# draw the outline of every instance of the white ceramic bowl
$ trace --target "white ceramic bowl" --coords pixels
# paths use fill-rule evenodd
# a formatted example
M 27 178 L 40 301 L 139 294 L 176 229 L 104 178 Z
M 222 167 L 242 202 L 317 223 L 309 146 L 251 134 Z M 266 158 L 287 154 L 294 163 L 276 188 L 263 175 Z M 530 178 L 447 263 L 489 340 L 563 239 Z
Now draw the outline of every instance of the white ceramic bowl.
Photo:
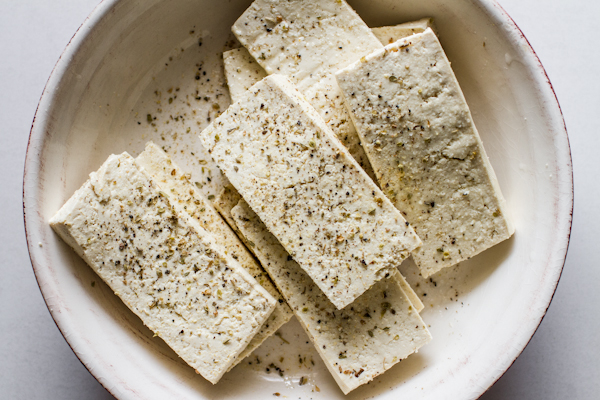
M 180 360 L 160 339 L 156 338 L 49 228 L 48 220 L 110 153 L 128 151 L 135 156 L 150 138 L 165 147 L 174 158 L 194 174 L 194 179 L 206 183 L 205 193 L 213 192 L 219 181 L 218 172 L 197 161 L 205 158 L 195 136 L 229 101 L 220 68 L 220 53 L 231 39 L 230 26 L 249 4 L 246 0 L 219 1 L 215 0 L 104 0 L 90 15 L 61 56 L 42 96 L 30 136 L 24 179 L 24 208 L 29 251 L 39 285 L 53 318 L 75 353 L 96 378 L 119 399 L 154 399 L 271 398 L 274 392 L 295 398 L 333 399 L 344 398 L 295 321 L 283 327 L 281 337 L 272 337 L 256 352 L 263 363 L 257 364 L 255 355 L 227 375 L 214 387 Z M 487 0 L 375 0 L 350 2 L 370 26 L 395 24 L 427 16 L 435 17 L 442 43 L 458 77 L 518 228 L 514 237 L 455 268 L 436 275 L 431 281 L 421 281 L 411 263 L 402 268 L 427 305 L 422 317 L 429 323 L 434 341 L 374 381 L 350 394 L 347 398 L 475 399 L 497 380 L 523 350 L 539 324 L 551 300 L 561 272 L 569 240 L 572 205 L 572 172 L 568 139 L 559 106 L 541 64 L 519 29 L 497 3 Z M 265 371 L 271 362 L 286 371 L 284 377 Z M 308 377 L 309 384 L 298 386 L 301 376 Z M 298 355 L 306 356 L 308 361 L 300 365 Z

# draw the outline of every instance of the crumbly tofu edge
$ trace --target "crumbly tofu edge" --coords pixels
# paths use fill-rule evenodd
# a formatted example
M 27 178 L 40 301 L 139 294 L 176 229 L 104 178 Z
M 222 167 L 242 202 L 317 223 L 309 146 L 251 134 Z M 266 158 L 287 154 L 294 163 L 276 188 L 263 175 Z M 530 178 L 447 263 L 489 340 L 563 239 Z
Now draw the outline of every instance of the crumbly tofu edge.
M 238 228 L 232 216 L 231 211 L 238 203 L 242 198 L 233 185 L 227 184 L 221 191 L 214 200 L 213 205 L 223 218 L 227 222 L 231 228 L 238 236 L 246 246 L 249 251 L 255 256 L 253 249 L 253 247 L 241 233 Z

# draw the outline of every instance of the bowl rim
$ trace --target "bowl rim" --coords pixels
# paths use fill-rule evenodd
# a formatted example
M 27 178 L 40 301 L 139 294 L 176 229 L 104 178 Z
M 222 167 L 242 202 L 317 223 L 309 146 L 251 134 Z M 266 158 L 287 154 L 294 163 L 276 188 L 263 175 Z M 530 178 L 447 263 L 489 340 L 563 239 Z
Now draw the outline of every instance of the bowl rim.
M 75 350 L 68 334 L 69 326 L 56 315 L 60 313 L 50 306 L 39 271 L 44 266 L 38 263 L 33 251 L 34 245 L 28 229 L 28 222 L 27 185 L 30 175 L 36 175 L 33 171 L 37 165 L 34 161 L 33 148 L 36 143 L 43 144 L 45 137 L 46 113 L 41 113 L 43 106 L 52 104 L 55 96 L 53 89 L 59 86 L 69 69 L 71 57 L 76 54 L 102 20 L 109 15 L 120 0 L 101 0 L 81 24 L 65 47 L 55 65 L 47 81 L 37 106 L 30 130 L 24 164 L 22 196 L 25 234 L 30 261 L 39 288 L 49 312 L 54 322 L 72 351 L 87 370 L 110 394 L 117 398 L 112 385 L 99 377 L 111 375 L 93 364 L 93 360 Z M 566 140 L 566 146 L 562 151 L 562 155 L 567 162 L 568 171 L 564 173 L 569 196 L 564 216 L 566 240 L 564 254 L 560 253 L 551 259 L 549 264 L 558 270 L 554 281 L 545 289 L 546 295 L 540 309 L 535 326 L 522 334 L 522 340 L 509 357 L 510 361 L 499 368 L 503 372 L 498 376 L 490 379 L 480 386 L 481 392 L 476 394 L 479 397 L 489 390 L 504 375 L 526 348 L 539 328 L 553 299 L 564 268 L 569 247 L 572 228 L 573 203 L 574 195 L 572 158 L 568 133 L 560 104 L 551 82 L 538 56 L 523 32 L 512 18 L 496 0 L 470 0 L 474 6 L 479 6 L 492 19 L 509 31 L 517 35 L 516 42 L 522 44 L 529 59 L 527 65 L 532 72 L 540 73 L 544 80 L 542 84 L 553 96 L 549 108 L 556 106 L 562 123 L 556 135 Z

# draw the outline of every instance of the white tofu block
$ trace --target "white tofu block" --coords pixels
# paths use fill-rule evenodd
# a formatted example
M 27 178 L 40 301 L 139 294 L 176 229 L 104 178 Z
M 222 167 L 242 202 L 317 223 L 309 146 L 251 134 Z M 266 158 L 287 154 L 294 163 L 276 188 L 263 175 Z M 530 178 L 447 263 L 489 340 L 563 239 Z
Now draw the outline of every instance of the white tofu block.
M 90 266 L 152 331 L 159 336 L 185 361 L 210 382 L 216 383 L 242 352 L 275 308 L 276 301 L 233 258 L 225 256 L 213 236 L 206 231 L 144 173 L 138 169 L 132 157 L 125 153 L 111 156 L 49 221 L 52 227 Z
M 425 18 L 418 20 L 409 22 L 393 26 L 387 26 L 372 28 L 373 33 L 384 46 L 395 42 L 398 40 L 411 35 L 424 32 L 427 28 L 431 28 L 435 34 L 436 29 L 432 18 Z
M 343 97 L 332 74 L 382 46 L 368 27 L 350 6 L 344 0 L 300 0 L 296 1 L 274 0 L 255 0 L 233 26 L 232 31 L 243 45 L 268 74 L 281 74 L 287 76 L 300 90 L 342 142 L 348 147 L 352 155 L 374 180 L 375 176 L 369 164 L 347 110 L 343 105 Z
M 343 308 L 400 264 L 421 242 L 399 212 L 353 159 L 312 107 L 284 76 L 271 75 L 254 85 L 238 102 L 233 104 L 200 134 L 203 145 L 232 184 L 287 250 L 338 308 Z
M 225 74 L 230 92 L 232 102 L 235 102 L 243 92 L 268 75 L 263 67 L 253 58 L 246 48 L 242 47 L 237 49 L 227 51 L 223 53 Z M 420 33 L 429 27 L 435 31 L 434 23 L 432 18 L 423 18 L 423 19 L 409 22 L 393 26 L 388 26 L 373 28 L 371 30 L 378 40 L 384 45 L 394 42 L 402 38 L 416 33 Z M 313 89 L 312 92 L 318 94 L 318 89 Z
M 285 75 L 303 91 L 313 86 L 332 73 L 378 48 L 383 47 L 367 26 L 351 7 L 345 1 L 335 0 L 300 0 L 296 1 L 274 0 L 255 0 L 234 24 L 231 30 L 268 74 L 276 73 Z
M 423 276 L 427 277 L 443 268 L 457 264 L 510 237 L 515 230 L 507 215 L 507 208 L 498 183 L 472 119 L 467 103 L 436 35 L 429 29 L 423 33 L 411 36 L 394 43 L 339 72 L 336 77 L 344 93 L 363 144 L 373 166 L 382 189 L 413 226 L 423 242 L 423 246 L 412 254 Z
M 226 77 L 230 91 L 232 102 L 236 102 L 243 93 L 256 83 L 268 75 L 245 48 L 237 48 L 223 53 Z M 326 116 L 332 110 L 341 110 L 346 111 L 342 96 L 333 96 L 333 100 L 328 101 L 328 94 L 340 90 L 336 82 L 333 86 L 330 79 L 335 77 L 331 75 L 312 88 L 309 95 L 312 107 L 319 107 L 318 112 Z M 429 27 L 435 30 L 432 17 L 393 26 L 380 27 L 371 29 L 380 42 L 385 45 L 412 34 L 422 32 Z M 232 228 L 245 243 L 251 252 L 251 248 L 237 229 L 231 217 L 231 210 L 242 198 L 232 185 L 223 189 L 221 193 L 213 203 L 215 207 Z M 361 166 L 366 165 L 365 160 L 366 155 L 363 150 L 357 135 L 349 135 L 341 140 Z M 404 277 L 400 274 L 401 286 L 419 313 L 424 307 L 418 296 L 406 281 Z M 366 171 L 371 171 L 369 166 Z
M 237 226 L 232 214 L 232 209 L 239 203 L 242 198 L 233 186 L 229 185 L 223 189 L 219 197 L 214 202 L 215 207 L 236 233 L 239 237 L 246 245 L 251 252 L 256 256 L 253 242 L 249 242 Z M 411 302 L 414 308 L 417 312 L 421 312 L 423 310 L 424 306 L 420 299 L 406 280 L 402 274 L 398 274 L 398 276 L 401 288 Z
M 218 197 L 213 203 L 215 207 L 251 252 L 256 256 L 253 244 L 249 242 L 239 229 L 238 229 L 231 212 L 234 207 L 238 204 L 242 197 L 232 185 L 228 185 L 223 189 Z M 414 308 L 419 312 L 424 308 L 424 306 L 420 299 L 406 280 L 402 274 L 399 274 L 400 285 L 402 289 L 411 302 Z
M 268 75 L 265 71 L 255 60 L 246 49 L 242 47 L 224 52 L 223 55 L 225 75 L 227 81 L 232 102 L 236 102 L 242 94 L 257 82 Z
M 235 220 L 243 234 L 254 243 L 257 256 L 286 299 L 332 375 L 345 394 L 370 381 L 430 341 L 431 337 L 424 323 L 400 287 L 400 273 L 396 270 L 387 278 L 381 280 L 341 311 L 336 308 L 297 263 L 291 259 L 286 251 L 245 202 L 241 201 L 232 211 Z
M 231 368 L 253 352 L 263 341 L 274 333 L 293 316 L 289 307 L 271 281 L 267 274 L 257 262 L 237 236 L 214 208 L 189 179 L 189 176 L 182 171 L 168 156 L 161 148 L 151 142 L 146 145 L 145 149 L 136 159 L 136 164 L 153 179 L 153 181 L 161 190 L 169 195 L 172 201 L 178 204 L 207 231 L 212 234 L 218 244 L 222 246 L 224 253 L 237 260 L 244 269 L 268 292 L 278 301 L 275 309 L 264 323 L 259 331 L 233 364 Z

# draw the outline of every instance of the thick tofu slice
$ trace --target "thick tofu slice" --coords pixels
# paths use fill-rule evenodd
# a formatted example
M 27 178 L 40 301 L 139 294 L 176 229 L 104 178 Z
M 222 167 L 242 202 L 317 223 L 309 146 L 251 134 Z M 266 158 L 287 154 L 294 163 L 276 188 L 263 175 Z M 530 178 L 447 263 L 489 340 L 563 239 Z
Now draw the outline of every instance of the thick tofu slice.
M 267 274 L 257 262 L 240 240 L 211 204 L 189 180 L 188 176 L 173 162 L 163 150 L 153 143 L 148 143 L 145 149 L 136 159 L 136 164 L 153 179 L 153 181 L 161 190 L 169 195 L 172 201 L 178 204 L 207 231 L 212 234 L 218 244 L 222 246 L 225 254 L 237 260 L 244 269 L 268 292 L 278 301 L 276 308 L 262 326 L 260 330 L 238 357 L 231 368 L 253 352 L 267 338 L 274 333 L 294 315 L 271 281 Z
M 224 52 L 223 55 L 225 75 L 227 81 L 232 102 L 236 102 L 242 94 L 257 82 L 268 75 L 265 71 L 254 59 L 246 49 L 242 47 Z
M 249 241 L 238 228 L 232 214 L 232 209 L 239 203 L 242 198 L 234 187 L 228 184 L 221 192 L 221 193 L 214 202 L 215 207 L 232 228 L 238 235 L 243 242 L 247 245 L 249 250 L 256 256 L 254 249 L 254 243 Z M 423 310 L 424 306 L 419 297 L 401 274 L 398 274 L 400 285 L 402 289 L 412 304 L 417 313 Z
M 409 22 L 393 26 L 387 26 L 372 28 L 373 33 L 384 46 L 395 42 L 398 40 L 411 35 L 424 32 L 427 28 L 431 28 L 435 34 L 436 29 L 432 18 L 425 18 L 418 20 Z
M 229 88 L 232 102 L 237 102 L 243 93 L 253 85 L 268 75 L 265 71 L 244 47 L 228 51 L 223 53 L 225 73 Z M 371 30 L 382 44 L 390 43 L 407 36 L 423 31 L 429 27 L 434 28 L 432 17 L 392 26 L 373 28 Z M 254 251 L 237 229 L 231 215 L 231 209 L 242 199 L 233 186 L 229 185 L 223 189 L 213 204 L 230 226 L 247 245 L 249 250 Z M 419 313 L 424 307 L 418 296 L 406 281 L 404 277 L 400 275 L 401 284 L 403 289 Z M 324 87 L 326 83 L 322 85 L 316 85 L 316 89 L 324 89 L 321 91 L 317 90 L 314 96 L 319 97 L 331 92 L 331 88 Z M 344 143 L 352 155 L 361 150 L 356 150 L 353 146 L 361 146 L 360 142 L 356 141 L 350 145 L 348 138 Z M 346 108 L 339 97 L 335 99 L 340 103 L 335 108 Z
M 225 74 L 232 100 L 232 102 L 236 102 L 241 94 L 253 85 L 268 75 L 263 67 L 253 58 L 246 48 L 242 47 L 237 49 L 227 51 L 223 53 Z M 435 31 L 434 23 L 432 18 L 422 18 L 424 19 L 405 23 L 394 26 L 388 26 L 371 28 L 372 32 L 383 45 L 387 45 L 407 36 L 422 32 L 429 27 Z
M 412 255 L 424 277 L 471 257 L 511 236 L 515 229 L 507 216 L 506 205 L 493 170 L 486 155 L 465 99 L 436 35 L 429 29 L 423 33 L 408 37 L 374 53 L 337 74 L 337 79 L 344 93 L 363 144 L 377 175 L 381 188 L 412 225 L 423 241 L 423 246 Z
M 92 268 L 145 324 L 160 337 L 186 362 L 210 382 L 216 383 L 238 357 L 275 308 L 276 301 L 233 259 L 224 255 L 212 236 L 193 219 L 166 193 L 160 190 L 147 175 L 138 169 L 132 157 L 125 153 L 111 156 L 67 202 L 50 221 L 52 227 Z
M 296 1 L 274 0 L 256 0 L 233 25 L 232 31 L 243 45 L 268 74 L 284 74 L 295 84 L 348 149 L 352 155 L 374 180 L 375 177 L 362 148 L 357 134 L 347 110 L 343 105 L 343 97 L 332 74 L 382 46 L 368 27 L 350 6 L 344 0 L 300 0 Z
M 350 6 L 344 0 L 300 0 L 296 1 L 274 0 L 255 0 L 233 25 L 232 31 L 269 75 L 275 73 L 285 75 L 303 91 L 317 84 L 323 79 L 340 68 L 348 65 L 363 56 L 382 46 L 368 27 Z
M 201 133 L 202 142 L 224 174 L 281 243 L 335 305 L 341 310 L 402 262 L 421 242 L 404 218 L 354 160 L 311 106 L 284 76 L 271 75 L 256 84 L 238 101 Z
M 257 256 L 283 294 L 329 370 L 345 394 L 370 381 L 429 342 L 431 338 L 425 324 L 401 289 L 399 281 L 400 273 L 396 270 L 387 278 L 381 280 L 360 296 L 349 306 L 340 311 L 328 299 L 299 265 L 291 259 L 286 251 L 245 202 L 241 201 L 232 211 L 239 228 L 254 244 Z

